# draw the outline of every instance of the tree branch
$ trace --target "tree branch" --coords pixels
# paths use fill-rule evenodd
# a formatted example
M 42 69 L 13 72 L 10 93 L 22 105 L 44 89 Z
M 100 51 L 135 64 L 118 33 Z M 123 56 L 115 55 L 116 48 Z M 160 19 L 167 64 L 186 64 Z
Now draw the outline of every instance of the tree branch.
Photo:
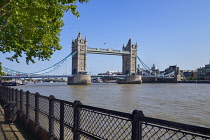
M 0 30 L 4 29 L 8 24 L 9 20 L 12 15 L 12 13 L 10 13 L 7 19 L 4 24 L 0 26 Z
M 10 2 L 10 0 L 7 0 L 5 4 L 1 5 L 0 6 L 0 17 L 4 16 L 6 14 L 5 10 L 3 10 Z
M 5 4 L 1 5 L 0 4 L 0 9 L 2 12 L 2 9 L 6 7 L 10 2 L 10 0 L 7 0 Z
M 4 16 L 6 13 L 2 11 L 0 11 L 0 17 Z

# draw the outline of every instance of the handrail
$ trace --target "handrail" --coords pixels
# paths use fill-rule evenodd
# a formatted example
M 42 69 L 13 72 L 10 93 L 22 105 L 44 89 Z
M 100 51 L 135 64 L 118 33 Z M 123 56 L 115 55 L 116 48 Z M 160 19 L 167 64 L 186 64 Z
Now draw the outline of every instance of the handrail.
M 144 116 L 143 112 L 138 110 L 134 110 L 132 114 L 122 112 L 113 110 L 84 105 L 79 101 L 71 102 L 59 99 L 54 98 L 54 96 L 43 96 L 38 93 L 34 94 L 27 91 L 26 92 L 8 87 L 0 86 L 0 103 L 8 103 L 11 101 L 16 103 L 17 108 L 19 116 L 18 115 L 17 119 L 26 118 L 24 119 L 26 126 L 33 125 L 30 127 L 37 126 L 35 130 L 43 129 L 49 137 L 48 139 L 52 138 L 61 139 L 79 139 L 80 135 L 84 138 L 103 139 L 130 139 L 134 140 L 147 139 L 178 139 L 177 136 L 183 137 L 187 139 L 210 139 L 210 128 L 203 127 L 197 126 L 181 123 L 164 120 L 155 118 Z M 63 130 L 73 133 L 73 135 L 67 135 Z

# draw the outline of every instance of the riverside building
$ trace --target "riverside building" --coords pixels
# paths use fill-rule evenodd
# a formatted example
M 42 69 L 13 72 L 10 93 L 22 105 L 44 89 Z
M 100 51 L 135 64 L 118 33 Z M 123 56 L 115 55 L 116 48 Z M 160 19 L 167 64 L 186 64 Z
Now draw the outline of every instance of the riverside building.
M 207 63 L 205 66 L 206 67 L 201 67 L 197 69 L 198 73 L 197 74 L 197 79 L 200 80 L 210 80 L 210 60 L 208 65 Z

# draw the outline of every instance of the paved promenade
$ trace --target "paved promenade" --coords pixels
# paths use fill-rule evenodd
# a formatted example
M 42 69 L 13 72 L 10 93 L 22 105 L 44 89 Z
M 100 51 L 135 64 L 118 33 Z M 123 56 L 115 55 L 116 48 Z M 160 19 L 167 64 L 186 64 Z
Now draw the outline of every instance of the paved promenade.
M 17 128 L 15 124 L 14 126 L 14 123 L 9 124 L 5 124 L 4 121 L 4 111 L 1 105 L 0 106 L 0 140 L 23 140 L 28 139 L 28 137 L 23 135 L 24 134 L 21 134 L 25 132 L 23 131 L 18 127 Z

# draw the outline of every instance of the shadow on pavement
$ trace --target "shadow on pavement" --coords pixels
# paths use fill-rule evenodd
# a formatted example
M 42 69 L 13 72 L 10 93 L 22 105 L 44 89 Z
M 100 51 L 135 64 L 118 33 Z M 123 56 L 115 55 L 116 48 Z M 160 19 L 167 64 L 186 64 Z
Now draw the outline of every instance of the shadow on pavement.
M 27 130 L 23 128 L 25 127 L 23 126 L 22 126 L 17 122 L 11 123 L 9 124 L 5 123 L 4 118 L 4 111 L 1 105 L 0 106 L 0 140 L 30 140 L 35 139 L 27 134 Z

